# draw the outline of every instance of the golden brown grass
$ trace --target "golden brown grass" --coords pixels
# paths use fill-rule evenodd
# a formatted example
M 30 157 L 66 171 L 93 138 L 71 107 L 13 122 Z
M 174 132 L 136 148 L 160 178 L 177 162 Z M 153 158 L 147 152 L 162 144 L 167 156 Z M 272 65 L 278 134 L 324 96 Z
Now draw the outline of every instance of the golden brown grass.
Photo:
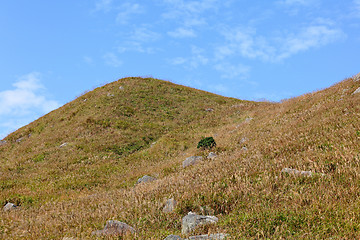
M 235 239 L 315 239 L 319 238 L 352 239 L 360 237 L 360 201 L 359 150 L 360 144 L 359 95 L 351 95 L 360 84 L 351 79 L 347 79 L 327 89 L 277 103 L 257 103 L 231 99 L 153 79 L 126 78 L 94 90 L 8 136 L 9 144 L 0 147 L 0 174 L 1 186 L 0 200 L 4 204 L 9 200 L 22 206 L 16 211 L 0 213 L 0 237 L 6 239 L 61 239 L 65 236 L 81 239 L 95 239 L 90 232 L 103 228 L 107 220 L 118 220 L 128 223 L 137 229 L 137 234 L 129 239 L 162 239 L 171 234 L 180 234 L 182 217 L 190 210 L 201 213 L 201 207 L 214 214 L 220 219 L 218 224 L 197 229 L 194 234 L 227 232 Z M 181 163 L 187 157 L 193 155 L 205 155 L 209 152 L 195 148 L 202 136 L 213 136 L 217 143 L 218 158 L 182 170 Z M 280 173 L 285 166 L 317 173 L 312 178 L 296 177 Z M 175 213 L 165 214 L 161 211 L 166 199 L 172 197 L 179 201 Z M 146 174 L 159 178 L 153 182 L 134 186 L 136 179 Z M 15 141 L 22 136 L 26 136 L 19 144 Z M 205 112 L 210 106 L 215 112 Z M 66 147 L 58 148 L 64 142 L 68 143 Z

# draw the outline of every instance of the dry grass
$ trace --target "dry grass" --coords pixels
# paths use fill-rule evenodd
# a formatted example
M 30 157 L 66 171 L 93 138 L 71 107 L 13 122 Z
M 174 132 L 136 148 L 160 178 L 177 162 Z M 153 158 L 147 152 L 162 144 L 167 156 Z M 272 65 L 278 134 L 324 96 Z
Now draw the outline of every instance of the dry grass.
M 180 234 L 181 218 L 190 210 L 200 213 L 203 208 L 219 217 L 219 224 L 197 229 L 194 234 L 227 232 L 235 239 L 315 239 L 319 238 L 352 239 L 360 237 L 360 176 L 359 141 L 360 137 L 359 102 L 360 95 L 351 95 L 360 84 L 351 79 L 347 79 L 327 89 L 302 96 L 279 103 L 255 103 L 231 99 L 153 79 L 126 78 L 94 90 L 12 134 L 7 137 L 8 144 L 0 148 L 0 174 L 1 186 L 0 201 L 4 204 L 9 200 L 22 206 L 16 211 L 0 213 L 0 237 L 6 239 L 61 239 L 65 236 L 83 239 L 94 239 L 90 232 L 103 228 L 108 219 L 124 221 L 137 229 L 136 239 L 162 239 L 171 234 Z M 217 143 L 218 158 L 184 169 L 180 164 L 187 156 L 208 154 L 195 147 L 202 136 L 213 136 Z M 311 171 L 317 174 L 310 178 L 289 176 L 281 173 L 281 169 L 287 167 Z M 172 197 L 179 201 L 175 213 L 164 214 L 161 210 L 166 199 Z M 136 179 L 146 174 L 156 176 L 158 180 L 133 187 Z M 206 108 L 214 108 L 214 112 L 206 112 Z M 59 149 L 59 145 L 65 142 L 69 144 Z M 26 136 L 19 144 L 16 139 Z

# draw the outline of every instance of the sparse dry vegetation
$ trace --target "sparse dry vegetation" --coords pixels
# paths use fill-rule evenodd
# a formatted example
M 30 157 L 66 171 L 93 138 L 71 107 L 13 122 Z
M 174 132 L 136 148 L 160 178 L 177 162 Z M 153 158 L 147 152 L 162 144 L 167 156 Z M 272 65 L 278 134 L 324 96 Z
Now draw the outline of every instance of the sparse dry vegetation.
M 61 239 L 66 236 L 81 239 L 97 239 L 90 232 L 103 228 L 107 220 L 118 220 L 128 223 L 138 231 L 127 239 L 163 239 L 170 234 L 181 234 L 181 218 L 190 211 L 206 214 L 215 214 L 219 219 L 218 224 L 199 227 L 193 234 L 228 233 L 235 239 L 356 239 L 360 237 L 360 143 L 360 94 L 351 95 L 360 86 L 360 82 L 347 79 L 327 89 L 277 103 L 258 103 L 228 98 L 150 78 L 125 78 L 87 93 L 73 101 L 11 134 L 6 138 L 7 144 L 0 146 L 0 201 L 3 207 L 9 201 L 21 206 L 16 211 L 0 212 L 0 239 Z M 183 169 L 181 164 L 185 157 L 207 155 L 209 150 L 196 148 L 201 136 L 213 136 L 217 146 L 211 150 L 219 154 L 215 160 L 205 160 L 200 164 Z M 285 167 L 314 172 L 312 177 L 294 176 L 280 172 Z M 162 208 L 167 198 L 175 198 L 178 204 L 174 213 L 163 213 Z M 134 186 L 137 179 L 145 174 L 156 176 L 158 180 Z M 210 107 L 215 111 L 204 111 Z

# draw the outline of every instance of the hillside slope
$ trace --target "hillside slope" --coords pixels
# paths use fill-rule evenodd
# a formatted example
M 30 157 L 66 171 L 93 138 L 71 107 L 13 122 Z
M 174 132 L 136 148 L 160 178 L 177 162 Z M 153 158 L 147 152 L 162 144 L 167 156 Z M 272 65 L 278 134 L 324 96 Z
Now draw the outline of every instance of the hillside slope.
M 360 238 L 360 203 L 358 199 L 360 191 L 359 141 L 360 137 L 360 94 L 352 94 L 360 86 L 360 82 L 354 78 L 347 79 L 327 89 L 305 95 L 276 104 L 248 102 L 227 98 L 153 79 L 126 78 L 94 90 L 8 136 L 6 144 L 0 147 L 1 199 L 3 206 L 8 200 L 22 206 L 19 210 L 1 213 L 0 236 L 5 239 L 61 239 L 66 236 L 82 239 L 95 238 L 91 232 L 102 228 L 107 220 L 112 219 L 125 222 L 137 228 L 136 239 L 163 239 L 170 234 L 180 234 L 181 219 L 189 210 L 205 214 L 212 213 L 220 219 L 218 224 L 198 228 L 193 234 L 225 232 L 230 234 L 233 239 L 284 238 Z M 217 158 L 183 169 L 180 164 L 187 156 L 198 155 L 206 156 L 208 152 L 195 147 L 202 136 L 214 136 L 217 143 Z M 166 214 L 161 211 L 165 200 L 172 197 L 179 201 L 174 213 Z M 311 177 L 295 176 L 281 172 L 284 167 L 313 172 Z M 136 179 L 146 174 L 156 176 L 156 181 L 135 186 Z

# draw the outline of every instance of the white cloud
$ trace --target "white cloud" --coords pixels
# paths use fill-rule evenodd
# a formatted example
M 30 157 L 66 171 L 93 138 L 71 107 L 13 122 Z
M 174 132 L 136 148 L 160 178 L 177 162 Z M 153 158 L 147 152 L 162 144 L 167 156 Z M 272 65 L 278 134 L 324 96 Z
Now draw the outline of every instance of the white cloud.
M 196 37 L 196 36 L 195 32 L 191 29 L 188 29 L 180 27 L 181 28 L 178 28 L 174 31 L 169 31 L 168 34 L 169 35 L 172 37 L 177 38 L 183 38 L 192 37 Z
M 106 64 L 113 67 L 119 67 L 124 63 L 113 53 L 109 53 L 111 52 L 107 53 L 103 56 L 103 57 L 105 61 Z
M 133 3 L 127 2 L 123 4 L 119 7 L 119 11 L 116 18 L 116 22 L 120 24 L 127 24 L 130 18 L 135 14 L 140 14 L 144 12 L 145 11 L 144 7 L 137 3 Z
M 251 68 L 242 64 L 239 64 L 235 65 L 228 63 L 222 62 L 215 65 L 215 69 L 220 72 L 221 72 L 221 78 L 232 79 L 237 78 L 244 79 L 248 78 L 250 71 Z
M 226 42 L 227 43 L 217 47 L 215 53 L 216 59 L 220 60 L 226 57 L 234 55 L 239 55 L 245 58 L 254 59 L 259 59 L 272 62 L 280 61 L 290 57 L 300 52 L 306 51 L 312 48 L 320 47 L 339 40 L 346 37 L 345 33 L 340 29 L 334 27 L 327 24 L 316 24 L 301 29 L 298 33 L 287 33 L 280 37 L 275 38 L 271 37 L 267 38 L 257 34 L 256 29 L 244 29 L 238 28 L 231 31 L 228 29 L 223 32 Z
M 95 11 L 103 11 L 107 12 L 111 10 L 112 8 L 112 4 L 113 0 L 100 0 L 96 2 L 95 7 Z
M 179 57 L 170 60 L 170 63 L 174 65 L 183 65 L 185 68 L 190 69 L 195 69 L 199 67 L 199 66 L 203 66 L 208 64 L 209 60 L 204 54 L 204 50 L 195 46 L 192 46 L 191 49 L 191 55 L 189 58 Z
M 59 107 L 61 105 L 56 101 L 47 99 L 44 93 L 45 87 L 41 83 L 41 73 L 33 72 L 19 78 L 19 80 L 13 84 L 14 89 L 4 91 L 0 92 L 0 138 L 19 127 L 26 124 L 40 116 L 49 112 Z
M 353 3 L 353 13 L 352 15 L 356 17 L 360 17 L 360 0 L 354 0 Z
M 313 4 L 318 2 L 318 0 L 282 0 L 277 2 L 277 3 L 284 5 L 290 6 L 291 5 L 298 5 L 309 6 Z

